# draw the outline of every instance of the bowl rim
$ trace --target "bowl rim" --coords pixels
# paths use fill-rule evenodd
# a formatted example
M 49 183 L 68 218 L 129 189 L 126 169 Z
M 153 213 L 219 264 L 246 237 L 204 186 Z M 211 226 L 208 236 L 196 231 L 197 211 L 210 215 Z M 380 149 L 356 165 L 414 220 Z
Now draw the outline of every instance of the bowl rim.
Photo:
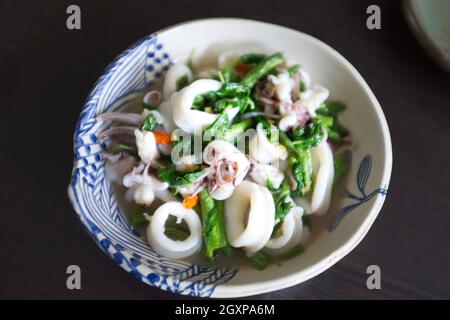
M 330 54 L 354 76 L 356 81 L 361 84 L 369 99 L 378 117 L 384 144 L 384 155 L 383 173 L 381 178 L 382 184 L 385 188 L 389 187 L 393 163 L 392 146 L 389 128 L 385 116 L 377 99 L 365 80 L 352 64 L 341 54 L 335 49 L 317 38 L 303 32 L 276 24 L 257 20 L 229 17 L 218 17 L 214 18 L 195 19 L 182 22 L 163 28 L 139 39 L 119 54 L 104 70 L 92 87 L 82 107 L 73 137 L 74 153 L 76 152 L 76 141 L 82 114 L 86 108 L 92 94 L 95 90 L 100 81 L 114 64 L 125 56 L 147 38 L 177 28 L 192 24 L 217 22 L 230 23 L 240 23 L 260 25 L 278 29 L 284 32 L 296 33 L 314 42 Z M 328 269 L 353 250 L 361 241 L 367 233 L 381 210 L 386 197 L 376 197 L 367 216 L 358 228 L 348 240 L 337 249 L 321 260 L 300 271 L 284 276 L 248 284 L 220 284 L 216 286 L 211 296 L 215 298 L 235 298 L 256 295 L 286 288 L 296 285 L 312 278 Z M 82 219 L 80 210 L 76 201 L 76 197 L 72 188 L 75 170 L 76 153 L 70 182 L 68 188 L 68 195 L 74 209 L 80 219 L 81 224 L 86 227 Z M 88 232 L 100 246 L 99 243 L 90 230 L 86 228 Z

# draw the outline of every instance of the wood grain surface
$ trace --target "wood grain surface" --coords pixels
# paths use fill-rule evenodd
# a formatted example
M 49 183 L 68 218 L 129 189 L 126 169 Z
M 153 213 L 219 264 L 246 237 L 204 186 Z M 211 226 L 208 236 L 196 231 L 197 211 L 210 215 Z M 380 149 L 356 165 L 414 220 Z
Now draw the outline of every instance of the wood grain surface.
M 449 149 L 450 127 L 450 77 L 434 65 L 416 42 L 405 22 L 399 1 L 260 1 L 147 1 L 31 1 L 5 0 L 0 3 L 0 298 L 61 299 L 180 299 L 184 298 L 143 284 L 125 272 L 100 251 L 81 225 L 71 206 L 66 194 L 72 167 L 72 135 L 83 103 L 91 87 L 109 62 L 124 49 L 141 37 L 173 24 L 192 19 L 220 16 L 250 18 L 279 24 L 308 33 L 326 42 L 345 56 L 361 73 L 378 98 L 387 118 L 393 140 L 394 166 L 388 198 L 379 216 L 369 233 L 357 248 L 326 272 L 302 284 L 283 290 L 254 297 L 260 299 L 365 299 L 450 298 L 450 154 Z M 66 7 L 72 3 L 80 5 L 82 14 L 82 30 L 71 31 L 66 28 Z M 369 4 L 379 4 L 382 15 L 382 30 L 371 31 L 366 28 L 366 9 Z M 66 287 L 66 267 L 72 264 L 80 265 L 82 272 L 82 289 L 69 291 Z M 366 289 L 366 267 L 373 264 L 380 265 L 382 273 L 382 290 Z

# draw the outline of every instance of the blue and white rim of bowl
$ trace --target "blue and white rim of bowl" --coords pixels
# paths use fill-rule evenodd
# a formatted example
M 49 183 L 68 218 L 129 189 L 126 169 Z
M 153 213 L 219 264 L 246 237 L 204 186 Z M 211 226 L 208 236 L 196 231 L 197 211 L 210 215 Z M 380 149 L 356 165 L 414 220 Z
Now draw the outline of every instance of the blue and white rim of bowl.
M 108 66 L 91 91 L 83 107 L 74 135 L 74 167 L 69 188 L 69 196 L 82 223 L 103 251 L 124 269 L 142 281 L 153 286 L 171 292 L 185 295 L 207 297 L 211 296 L 217 286 L 225 283 L 236 275 L 238 268 L 230 269 L 205 267 L 177 260 L 166 259 L 154 251 L 124 217 L 114 197 L 110 181 L 105 177 L 104 162 L 102 155 L 105 145 L 97 140 L 97 134 L 105 129 L 105 124 L 96 119 L 98 115 L 107 111 L 118 110 L 138 94 L 143 92 L 154 80 L 162 76 L 172 62 L 168 53 L 164 51 L 164 44 L 158 41 L 158 34 L 153 34 L 140 40 L 122 53 Z

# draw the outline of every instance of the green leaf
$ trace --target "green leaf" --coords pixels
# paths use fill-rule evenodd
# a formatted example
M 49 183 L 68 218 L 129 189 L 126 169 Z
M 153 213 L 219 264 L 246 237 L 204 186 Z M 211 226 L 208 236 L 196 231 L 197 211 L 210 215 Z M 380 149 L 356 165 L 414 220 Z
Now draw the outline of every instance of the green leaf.
M 338 101 L 328 101 L 324 103 L 323 103 L 321 107 L 316 110 L 316 113 L 322 115 L 328 116 L 332 116 L 346 109 L 346 105 L 342 102 Z
M 131 217 L 131 223 L 133 227 L 138 228 L 144 227 L 148 225 L 148 223 L 149 223 L 144 214 L 144 212 L 135 212 Z
M 164 168 L 159 169 L 157 173 L 158 177 L 163 181 L 168 183 L 172 187 L 179 187 L 188 185 L 198 180 L 203 173 L 200 166 L 195 171 L 187 172 L 180 172 L 176 170 L 176 164 L 172 164 Z
M 254 120 L 250 118 L 244 120 L 229 127 L 225 135 L 225 140 L 233 143 L 237 141 L 245 132 L 248 129 L 253 126 L 254 121 L 252 121 Z
M 138 151 L 136 147 L 137 146 L 133 146 L 125 144 L 119 143 L 117 146 L 119 149 L 120 150 L 125 152 L 131 155 L 136 158 L 138 157 Z
M 204 136 L 209 138 L 210 139 L 214 139 L 225 140 L 226 138 L 226 134 L 228 126 L 229 128 L 230 123 L 228 117 L 227 110 L 224 110 L 216 119 L 213 123 L 208 126 L 205 130 Z
M 295 65 L 294 65 L 288 68 L 287 71 L 290 76 L 292 76 L 296 74 L 300 71 L 301 67 L 301 66 L 297 64 Z
M 165 227 L 165 234 L 170 238 L 182 241 L 186 240 L 189 236 L 190 234 L 187 230 L 179 228 L 171 227 Z
M 290 165 L 290 170 L 292 170 L 292 175 L 297 183 L 296 189 L 292 191 L 292 195 L 296 197 L 300 197 L 305 196 L 309 194 L 312 188 L 312 180 L 313 176 L 312 169 L 312 158 L 311 153 L 309 149 L 305 150 L 301 150 L 299 153 L 299 157 L 297 158 L 291 156 L 289 161 Z
M 154 130 L 158 125 L 154 116 L 150 112 L 145 118 L 141 129 L 143 130 L 150 131 Z
M 177 80 L 177 91 L 181 90 L 189 84 L 189 78 L 187 74 L 185 74 Z
M 280 262 L 284 260 L 288 260 L 291 259 L 300 254 L 304 251 L 304 246 L 300 244 L 298 244 L 287 252 L 286 253 L 276 257 L 274 258 L 279 262 Z
M 302 222 L 304 227 L 307 227 L 311 232 L 312 224 L 310 217 L 304 214 L 302 217 Z
M 251 262 L 256 268 L 260 270 L 264 270 L 269 264 L 274 263 L 280 263 L 287 260 L 291 259 L 302 253 L 304 249 L 303 245 L 299 244 L 294 247 L 284 254 L 277 256 L 266 256 L 263 252 L 259 251 L 253 255 L 249 257 Z
M 333 160 L 334 162 L 334 176 L 333 185 L 336 185 L 342 178 L 342 177 L 346 175 L 350 168 L 350 164 L 346 161 L 342 155 L 335 155 Z
M 269 263 L 269 259 L 265 254 L 260 251 L 258 252 L 257 252 L 253 255 L 249 257 L 250 260 L 255 267 L 260 270 L 264 270 L 267 266 Z
M 321 123 L 317 119 L 313 119 L 307 123 L 304 127 L 296 129 L 292 132 L 292 140 L 294 145 L 298 148 L 305 150 L 318 146 L 322 140 L 323 134 Z
M 236 62 L 234 65 L 243 64 L 252 64 L 261 62 L 262 60 L 266 58 L 266 55 L 262 54 L 250 53 L 251 54 L 246 54 L 241 56 Z
M 270 70 L 274 68 L 278 65 L 284 62 L 284 58 L 282 53 L 278 52 L 264 59 L 255 66 L 241 81 L 242 85 L 250 89 L 252 89 L 258 81 L 266 75 Z
M 274 189 L 272 184 L 268 179 L 267 184 L 268 189 L 271 191 L 275 205 L 275 218 L 278 222 L 274 227 L 272 234 L 272 237 L 274 237 L 281 226 L 285 218 L 292 208 L 292 204 L 290 202 L 286 202 L 287 198 L 290 196 L 291 192 L 289 183 L 286 178 L 278 189 Z
M 206 188 L 199 193 L 201 209 L 201 214 L 203 230 L 204 249 L 205 257 L 209 260 L 214 260 L 217 251 L 228 251 L 229 245 L 225 233 L 224 210 L 224 202 L 213 199 Z

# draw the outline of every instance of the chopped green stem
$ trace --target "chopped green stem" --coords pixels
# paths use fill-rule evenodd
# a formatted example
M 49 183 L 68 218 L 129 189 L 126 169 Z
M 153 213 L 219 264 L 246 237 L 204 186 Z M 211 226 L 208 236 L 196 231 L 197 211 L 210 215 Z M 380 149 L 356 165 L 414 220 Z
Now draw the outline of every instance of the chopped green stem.
M 241 83 L 246 87 L 250 89 L 254 87 L 257 82 L 272 69 L 278 65 L 284 62 L 284 58 L 282 53 L 278 52 L 264 59 L 260 62 L 243 78 Z

